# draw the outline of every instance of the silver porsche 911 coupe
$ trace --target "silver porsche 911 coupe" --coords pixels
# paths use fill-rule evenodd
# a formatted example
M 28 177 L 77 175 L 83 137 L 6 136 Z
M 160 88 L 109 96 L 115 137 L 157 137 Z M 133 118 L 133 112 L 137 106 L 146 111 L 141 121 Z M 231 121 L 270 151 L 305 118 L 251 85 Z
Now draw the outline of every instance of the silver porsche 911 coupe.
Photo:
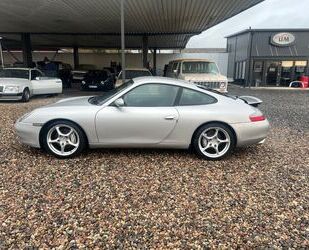
M 200 156 L 208 159 L 217 160 L 223 158 L 235 148 L 264 142 L 269 129 L 269 122 L 256 107 L 262 101 L 253 97 L 233 97 L 180 80 L 158 77 L 141 77 L 129 81 L 117 88 L 100 96 L 86 97 L 76 97 L 61 100 L 53 104 L 39 108 L 21 117 L 15 124 L 17 134 L 23 143 L 38 148 L 42 148 L 59 158 L 66 158 L 78 155 L 87 147 L 94 148 L 126 148 L 130 147 L 137 148 L 174 148 L 185 149 L 191 146 Z

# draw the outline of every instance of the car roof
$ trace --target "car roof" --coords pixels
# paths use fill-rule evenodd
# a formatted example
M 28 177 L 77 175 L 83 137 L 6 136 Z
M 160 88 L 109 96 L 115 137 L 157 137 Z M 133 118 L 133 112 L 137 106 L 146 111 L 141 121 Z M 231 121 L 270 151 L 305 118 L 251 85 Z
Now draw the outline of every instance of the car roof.
M 178 79 L 165 77 L 155 76 L 145 76 L 143 77 L 138 77 L 133 79 L 135 85 L 138 85 L 146 83 L 144 82 L 151 83 L 162 83 L 180 86 L 190 88 L 201 90 L 196 85 L 187 81 Z
M 199 58 L 201 59 L 195 58 L 179 58 L 181 59 L 176 59 L 169 62 L 178 62 L 182 61 L 195 62 L 214 62 L 208 59 L 203 59 Z

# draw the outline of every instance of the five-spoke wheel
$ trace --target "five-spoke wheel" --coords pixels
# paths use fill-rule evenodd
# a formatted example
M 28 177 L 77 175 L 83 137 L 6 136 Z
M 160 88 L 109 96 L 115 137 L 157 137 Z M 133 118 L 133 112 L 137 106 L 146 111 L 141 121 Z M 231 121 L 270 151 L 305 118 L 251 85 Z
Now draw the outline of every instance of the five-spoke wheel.
M 201 127 L 195 134 L 193 141 L 193 145 L 198 154 L 203 157 L 208 159 L 217 160 L 222 158 L 228 154 L 235 146 L 235 139 L 234 135 L 229 127 L 223 124 L 219 123 L 211 123 Z
M 55 121 L 47 126 L 43 131 L 42 136 L 42 143 L 44 148 L 49 152 L 55 155 L 60 158 L 65 158 L 74 156 L 80 153 L 84 149 L 86 142 L 85 136 L 82 130 L 75 124 L 71 122 L 67 121 Z

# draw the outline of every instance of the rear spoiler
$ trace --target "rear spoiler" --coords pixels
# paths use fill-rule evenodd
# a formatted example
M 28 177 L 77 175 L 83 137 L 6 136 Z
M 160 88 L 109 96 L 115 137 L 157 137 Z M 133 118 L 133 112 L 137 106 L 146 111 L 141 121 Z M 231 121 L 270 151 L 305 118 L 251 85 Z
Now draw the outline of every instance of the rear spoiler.
M 254 106 L 252 107 L 257 107 L 264 102 L 260 99 L 252 96 L 239 96 L 241 97 L 237 97 L 242 100 L 249 105 Z

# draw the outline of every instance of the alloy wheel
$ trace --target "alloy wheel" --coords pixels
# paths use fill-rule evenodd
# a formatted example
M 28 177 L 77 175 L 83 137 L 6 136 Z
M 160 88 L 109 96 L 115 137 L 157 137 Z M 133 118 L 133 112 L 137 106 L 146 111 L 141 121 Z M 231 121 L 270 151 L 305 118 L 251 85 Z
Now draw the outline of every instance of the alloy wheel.
M 231 139 L 229 133 L 222 128 L 218 127 L 212 127 L 205 129 L 200 135 L 198 141 L 198 145 L 201 152 L 207 157 L 215 159 L 221 157 L 226 154 L 230 147 L 231 143 Z
M 47 144 L 50 150 L 54 153 L 59 156 L 69 156 L 75 153 L 79 147 L 80 143 L 80 140 L 79 135 L 75 129 L 68 125 L 62 124 L 57 124 L 50 129 L 47 134 Z

